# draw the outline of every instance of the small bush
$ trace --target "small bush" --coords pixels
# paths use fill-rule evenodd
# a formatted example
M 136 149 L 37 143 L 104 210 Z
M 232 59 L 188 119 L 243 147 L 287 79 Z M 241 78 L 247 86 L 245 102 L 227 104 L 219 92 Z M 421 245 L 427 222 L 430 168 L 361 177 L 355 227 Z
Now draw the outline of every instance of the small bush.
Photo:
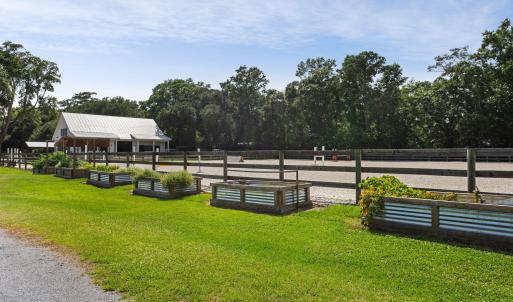
M 395 177 L 386 175 L 379 177 L 371 177 L 364 179 L 360 185 L 362 192 L 359 202 L 361 209 L 362 224 L 367 225 L 369 218 L 379 213 L 383 208 L 383 196 L 393 197 L 415 198 L 424 199 L 455 200 L 455 194 L 451 193 L 447 194 L 429 192 L 424 190 L 415 189 L 408 186 Z
M 126 168 L 119 168 L 113 172 L 120 173 L 127 173 L 131 175 L 131 176 L 135 176 L 136 174 L 141 172 L 143 169 L 135 167 L 130 167 Z
M 46 166 L 51 167 L 56 167 L 59 162 L 64 161 L 65 161 L 67 157 L 65 153 L 61 151 L 57 151 L 59 152 L 49 153 L 48 156 L 48 160 L 46 156 L 47 155 L 40 155 L 40 157 L 36 160 L 32 164 L 34 168 L 38 169 L 42 169 Z
M 82 166 L 82 168 L 83 168 L 100 172 L 109 172 L 107 173 L 113 172 L 117 170 L 119 170 L 119 166 L 113 165 L 108 166 L 102 165 L 98 165 L 94 167 L 89 163 L 86 165 Z
M 182 186 L 186 187 L 192 185 L 193 181 L 193 178 L 191 174 L 186 171 L 181 171 L 179 172 L 170 172 L 165 174 L 160 177 L 160 181 L 165 188 L 169 190 L 174 186 Z
M 62 160 L 66 158 L 67 158 L 67 156 L 64 152 L 60 151 L 58 151 L 48 155 L 48 165 L 51 166 L 55 166 Z
M 46 156 L 42 155 L 39 158 L 32 163 L 33 168 L 39 170 L 44 168 L 46 163 L 47 163 L 46 158 Z
M 65 168 L 74 168 L 76 169 L 81 167 L 87 164 L 87 163 L 83 161 L 78 159 L 74 160 L 73 159 L 72 157 L 67 156 L 63 158 L 54 166 L 58 168 L 60 167 Z
M 140 169 L 134 173 L 136 174 L 134 176 L 133 174 L 134 180 L 137 180 L 145 178 L 155 178 L 160 179 L 161 174 L 155 171 L 147 169 Z

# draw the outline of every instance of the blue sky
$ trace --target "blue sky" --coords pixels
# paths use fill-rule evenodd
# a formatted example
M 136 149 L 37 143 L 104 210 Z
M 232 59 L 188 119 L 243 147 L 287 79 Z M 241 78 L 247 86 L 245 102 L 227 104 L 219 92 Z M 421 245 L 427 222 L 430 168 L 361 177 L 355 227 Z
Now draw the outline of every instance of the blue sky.
M 239 65 L 257 66 L 262 69 L 270 81 L 269 87 L 283 90 L 288 82 L 294 80 L 296 67 L 299 62 L 308 58 L 322 56 L 336 59 L 339 64 L 347 54 L 354 54 L 364 50 L 373 50 L 384 56 L 390 63 L 395 62 L 402 66 L 405 76 L 419 80 L 431 80 L 437 75 L 426 71 L 427 66 L 433 62 L 434 56 L 445 53 L 451 48 L 468 45 L 473 49 L 479 46 L 482 31 L 495 29 L 503 18 L 513 17 L 513 1 L 385 1 L 261 0 L 257 1 L 217 0 L 206 1 L 110 0 L 101 1 L 29 0 L 0 0 L 0 39 L 20 43 L 33 53 L 58 64 L 62 75 L 62 83 L 56 87 L 55 95 L 59 98 L 69 98 L 73 93 L 83 91 L 97 91 L 99 96 L 121 96 L 138 100 L 146 99 L 155 85 L 167 79 L 188 77 L 210 84 L 214 87 L 231 76 Z

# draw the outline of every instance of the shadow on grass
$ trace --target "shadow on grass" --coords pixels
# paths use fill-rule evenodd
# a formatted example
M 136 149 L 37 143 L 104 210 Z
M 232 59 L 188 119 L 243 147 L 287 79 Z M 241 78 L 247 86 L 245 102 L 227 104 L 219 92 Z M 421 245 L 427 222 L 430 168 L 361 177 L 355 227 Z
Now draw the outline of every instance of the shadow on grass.
M 434 236 L 418 234 L 414 234 L 403 232 L 390 232 L 378 230 L 371 230 L 367 230 L 374 235 L 381 236 L 392 236 L 400 238 L 408 238 L 423 241 L 427 241 L 435 243 L 444 244 L 456 247 L 465 248 L 470 248 L 482 251 L 488 252 L 492 252 L 506 255 L 513 256 L 513 246 L 507 246 L 506 244 L 494 247 L 486 246 L 483 244 L 475 242 L 470 242 L 464 239 L 448 238 L 442 238 Z

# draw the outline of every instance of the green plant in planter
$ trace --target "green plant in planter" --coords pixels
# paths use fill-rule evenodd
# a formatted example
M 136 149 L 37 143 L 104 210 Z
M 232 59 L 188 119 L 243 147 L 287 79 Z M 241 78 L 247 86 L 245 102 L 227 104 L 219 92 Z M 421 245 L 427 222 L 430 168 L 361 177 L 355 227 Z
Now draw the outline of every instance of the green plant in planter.
M 48 154 L 48 166 L 55 166 L 61 161 L 67 158 L 67 156 L 65 153 L 61 151 L 59 151 L 52 153 Z
M 64 168 L 74 168 L 76 169 L 81 167 L 85 164 L 84 161 L 78 159 L 74 160 L 71 157 L 67 156 L 63 158 L 54 166 L 57 168 L 61 167 Z
M 33 168 L 40 170 L 44 168 L 47 162 L 46 160 L 46 156 L 42 155 L 39 158 L 32 163 Z
M 181 171 L 179 172 L 171 172 L 164 174 L 160 177 L 160 181 L 165 188 L 169 190 L 173 187 L 180 186 L 187 187 L 193 184 L 193 178 L 191 174 L 186 171 Z
M 46 166 L 48 167 L 52 167 L 56 166 L 59 162 L 64 161 L 67 157 L 65 153 L 61 151 L 57 151 L 59 152 L 49 153 L 48 155 L 48 159 L 46 155 L 40 155 L 40 157 L 32 163 L 33 167 L 37 169 L 42 169 Z
M 88 163 L 86 165 L 82 166 L 82 168 L 96 171 L 101 172 L 109 172 L 107 173 L 113 172 L 117 170 L 119 170 L 119 166 L 114 165 L 106 166 L 102 165 L 92 166 L 92 164 Z
M 155 178 L 160 179 L 161 174 L 155 171 L 148 169 L 141 169 L 138 171 L 136 171 L 134 175 L 133 174 L 134 180 L 139 180 L 145 178 Z
M 424 190 L 416 189 L 409 187 L 394 176 L 385 175 L 380 177 L 371 177 L 364 179 L 360 185 L 359 185 L 362 191 L 359 202 L 361 209 L 362 224 L 367 225 L 370 218 L 379 213 L 383 208 L 383 196 L 394 197 L 413 198 L 426 199 L 454 200 L 456 195 L 452 193 L 446 194 L 429 192 Z
M 125 168 L 119 168 L 113 172 L 120 173 L 126 173 L 132 175 L 130 176 L 134 176 L 138 173 L 140 173 L 144 170 L 143 169 L 135 167 L 129 167 Z

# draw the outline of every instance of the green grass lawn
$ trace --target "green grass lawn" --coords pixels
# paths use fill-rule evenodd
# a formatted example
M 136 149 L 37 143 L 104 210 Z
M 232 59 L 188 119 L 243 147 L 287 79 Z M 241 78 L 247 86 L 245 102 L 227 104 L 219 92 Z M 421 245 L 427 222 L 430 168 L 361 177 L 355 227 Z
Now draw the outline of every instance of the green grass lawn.
M 110 189 L 101 189 L 83 184 L 84 180 L 68 180 L 0 167 L 0 224 L 4 227 L 12 227 L 33 232 L 55 244 L 69 248 L 82 258 L 95 264 L 92 274 L 96 281 L 105 288 L 119 291 L 137 301 L 403 301 L 513 301 L 513 256 L 442 243 L 391 235 L 373 234 L 359 226 L 357 206 L 333 206 L 320 211 L 312 211 L 281 217 L 210 207 L 207 194 L 171 201 L 165 201 L 130 195 L 131 185 Z

